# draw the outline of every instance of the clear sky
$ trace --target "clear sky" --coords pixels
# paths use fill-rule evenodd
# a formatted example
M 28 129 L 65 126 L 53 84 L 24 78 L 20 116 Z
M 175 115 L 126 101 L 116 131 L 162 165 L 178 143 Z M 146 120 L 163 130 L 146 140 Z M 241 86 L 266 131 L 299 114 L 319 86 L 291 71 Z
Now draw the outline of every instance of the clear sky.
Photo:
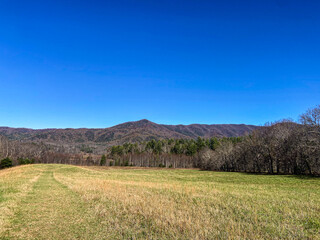
M 213 123 L 242 123 L 259 125 L 284 118 L 297 119 L 299 114 L 320 103 L 320 1 L 271 0 L 233 1 L 175 0 L 97 1 L 93 0 L 33 1 L 0 0 L 0 81 L 1 85 L 0 126 L 40 128 L 59 127 L 108 127 L 119 123 L 146 118 L 154 122 L 168 124 Z

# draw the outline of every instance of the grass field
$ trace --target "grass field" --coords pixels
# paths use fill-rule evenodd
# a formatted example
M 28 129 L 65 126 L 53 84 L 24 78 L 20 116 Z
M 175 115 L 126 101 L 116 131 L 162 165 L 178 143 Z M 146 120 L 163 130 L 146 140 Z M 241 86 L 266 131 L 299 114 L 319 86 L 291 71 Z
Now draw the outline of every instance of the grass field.
M 304 178 L 293 176 L 281 176 L 253 175 L 238 173 L 209 172 L 196 170 L 182 170 L 82 167 L 63 165 L 27 165 L 0 171 L 0 239 L 320 239 L 320 178 Z

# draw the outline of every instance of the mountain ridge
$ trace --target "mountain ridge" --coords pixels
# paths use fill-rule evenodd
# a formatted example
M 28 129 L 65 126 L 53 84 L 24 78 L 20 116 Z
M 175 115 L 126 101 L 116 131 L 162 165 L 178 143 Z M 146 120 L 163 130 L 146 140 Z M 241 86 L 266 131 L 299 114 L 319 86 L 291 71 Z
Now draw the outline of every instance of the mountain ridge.
M 244 135 L 249 133 L 258 127 L 254 125 L 238 124 L 197 124 L 197 123 L 186 125 L 181 124 L 177 125 L 158 124 L 146 119 L 141 119 L 141 120 L 122 123 L 108 128 L 52 128 L 40 129 L 22 128 L 0 127 L 0 134 L 3 135 L 12 140 L 29 141 L 38 141 L 58 143 L 85 143 L 89 142 L 96 143 L 105 143 L 109 145 L 122 144 L 125 142 L 133 142 L 144 141 L 154 139 L 179 138 L 191 138 L 202 137 L 206 138 L 213 137 L 235 137 Z

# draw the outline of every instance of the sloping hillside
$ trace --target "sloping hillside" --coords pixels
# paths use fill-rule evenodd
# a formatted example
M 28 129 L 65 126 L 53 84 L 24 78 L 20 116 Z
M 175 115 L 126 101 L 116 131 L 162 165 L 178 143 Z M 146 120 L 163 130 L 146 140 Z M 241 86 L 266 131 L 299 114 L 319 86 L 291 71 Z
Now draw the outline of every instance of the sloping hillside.
M 54 143 L 107 143 L 108 145 L 119 144 L 126 142 L 134 142 L 154 139 L 169 138 L 181 138 L 212 137 L 216 136 L 219 137 L 224 136 L 228 137 L 245 135 L 255 129 L 258 126 L 239 124 L 216 124 L 210 125 L 202 124 L 180 125 L 169 125 L 157 124 L 144 119 L 139 121 L 123 123 L 109 128 L 97 129 L 88 129 L 84 128 L 76 129 L 40 129 L 38 130 L 22 128 L 18 128 L 0 127 L 0 134 L 5 136 L 10 139 L 14 140 L 31 141 L 40 141 Z

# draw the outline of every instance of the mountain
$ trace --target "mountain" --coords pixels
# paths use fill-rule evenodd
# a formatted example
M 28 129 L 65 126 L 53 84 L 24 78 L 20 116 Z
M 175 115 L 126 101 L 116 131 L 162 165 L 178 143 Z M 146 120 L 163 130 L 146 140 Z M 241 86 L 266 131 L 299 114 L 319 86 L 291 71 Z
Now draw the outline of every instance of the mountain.
M 122 144 L 126 142 L 136 142 L 154 139 L 171 138 L 197 138 L 198 136 L 207 138 L 212 137 L 224 137 L 241 136 L 254 130 L 258 126 L 239 124 L 214 124 L 210 125 L 202 124 L 180 125 L 171 125 L 157 124 L 148 120 L 144 119 L 143 120 L 123 123 L 109 128 L 91 129 L 84 128 L 74 129 L 69 128 L 65 129 L 34 129 L 20 128 L 0 127 L 0 135 L 3 135 L 12 140 L 53 143 L 54 144 L 98 144 L 109 145 Z

